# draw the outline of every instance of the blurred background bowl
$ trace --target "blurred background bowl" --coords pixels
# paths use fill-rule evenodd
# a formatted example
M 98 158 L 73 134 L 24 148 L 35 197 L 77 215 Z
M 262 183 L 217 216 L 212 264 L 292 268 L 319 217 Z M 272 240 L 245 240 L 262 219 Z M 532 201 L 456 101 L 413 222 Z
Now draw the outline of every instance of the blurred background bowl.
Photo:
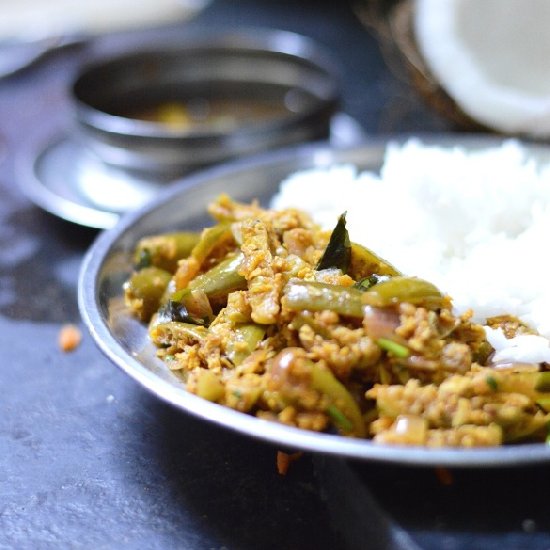
M 330 120 L 338 107 L 339 87 L 335 69 L 329 55 L 310 40 L 293 33 L 261 30 L 191 38 L 152 49 L 146 49 L 97 62 L 83 69 L 72 87 L 78 134 L 82 142 L 104 163 L 135 175 L 170 181 L 198 168 L 230 159 L 296 143 L 327 139 L 330 131 Z

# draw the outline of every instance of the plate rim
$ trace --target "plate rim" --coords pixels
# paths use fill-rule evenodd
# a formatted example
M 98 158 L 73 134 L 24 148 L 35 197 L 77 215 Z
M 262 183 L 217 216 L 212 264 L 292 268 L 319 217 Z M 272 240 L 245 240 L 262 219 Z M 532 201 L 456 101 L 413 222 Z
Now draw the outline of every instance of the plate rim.
M 117 222 L 120 216 L 116 212 L 100 209 L 90 203 L 86 204 L 84 199 L 80 202 L 65 197 L 53 191 L 37 173 L 38 165 L 45 156 L 66 143 L 70 143 L 75 146 L 79 146 L 76 140 L 72 140 L 68 131 L 62 130 L 57 130 L 49 133 L 46 137 L 42 136 L 30 142 L 16 158 L 16 171 L 20 188 L 28 199 L 43 210 L 63 220 L 94 229 L 105 229 L 113 227 Z M 60 173 L 57 178 L 64 177 Z
M 102 316 L 97 282 L 102 266 L 118 240 L 144 216 L 159 208 L 174 197 L 211 180 L 252 168 L 266 167 L 272 164 L 326 154 L 333 155 L 343 151 L 378 148 L 414 137 L 444 146 L 466 146 L 470 145 L 495 146 L 503 143 L 507 138 L 476 134 L 446 135 L 430 134 L 426 136 L 417 133 L 377 137 L 365 140 L 360 145 L 336 147 L 325 144 L 308 144 L 259 155 L 222 164 L 195 173 L 173 183 L 150 202 L 137 210 L 123 215 L 115 226 L 100 233 L 85 255 L 80 268 L 78 284 L 78 303 L 82 320 L 102 353 L 124 372 L 157 397 L 185 412 L 242 434 L 288 448 L 340 456 L 351 459 L 407 466 L 434 467 L 439 466 L 469 468 L 523 466 L 550 462 L 550 447 L 543 443 L 530 443 L 491 448 L 459 449 L 452 448 L 430 449 L 421 447 L 385 446 L 368 440 L 308 431 L 261 419 L 203 399 L 169 383 L 151 372 L 134 357 L 127 353 L 110 331 Z M 534 148 L 541 147 L 550 152 L 550 147 L 535 143 Z M 529 149 L 532 144 L 522 142 Z
M 78 200 L 65 197 L 51 189 L 38 172 L 38 165 L 46 157 L 61 147 L 69 145 L 77 149 L 80 155 L 92 153 L 69 128 L 59 124 L 55 127 L 47 129 L 29 137 L 24 146 L 15 155 L 15 172 L 17 184 L 25 196 L 35 205 L 54 216 L 83 227 L 100 230 L 112 229 L 127 212 L 120 212 L 96 205 L 82 194 Z M 349 140 L 357 141 L 365 138 L 357 120 L 338 109 L 330 119 L 331 133 L 327 141 L 332 147 L 349 146 Z M 165 188 L 158 191 L 159 196 L 168 188 L 184 179 L 212 168 L 207 167 L 179 178 L 172 182 L 158 182 L 159 186 Z M 349 136 L 340 136 L 338 128 L 346 127 Z M 245 158 L 254 158 L 268 154 L 270 151 L 255 154 Z M 63 177 L 62 173 L 54 175 L 57 180 Z M 237 161 L 233 159 L 227 161 L 224 165 Z M 98 158 L 98 167 L 102 163 Z

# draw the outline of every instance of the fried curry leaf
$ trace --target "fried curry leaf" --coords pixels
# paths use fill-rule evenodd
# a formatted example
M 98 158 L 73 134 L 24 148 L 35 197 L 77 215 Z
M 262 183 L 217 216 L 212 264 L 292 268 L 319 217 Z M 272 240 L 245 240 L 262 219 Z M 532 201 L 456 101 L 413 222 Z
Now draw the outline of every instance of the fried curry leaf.
M 317 270 L 329 269 L 334 268 L 339 269 L 345 274 L 349 267 L 351 259 L 351 245 L 345 219 L 346 213 L 343 213 L 339 218 L 337 223 L 332 233 L 328 244 L 321 258 L 316 267 Z
M 158 310 L 157 324 L 173 322 L 179 322 L 200 325 L 206 325 L 208 320 L 195 317 L 190 315 L 186 307 L 183 303 L 174 300 L 170 300 Z

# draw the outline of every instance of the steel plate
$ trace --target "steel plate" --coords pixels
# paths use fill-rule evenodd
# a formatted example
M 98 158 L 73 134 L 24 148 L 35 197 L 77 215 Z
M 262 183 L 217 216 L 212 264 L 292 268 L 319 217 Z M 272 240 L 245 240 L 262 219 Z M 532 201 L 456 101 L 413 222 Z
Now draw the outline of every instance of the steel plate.
M 326 146 L 304 146 L 267 154 L 260 157 L 217 167 L 198 173 L 172 185 L 152 202 L 138 211 L 125 215 L 115 227 L 102 233 L 88 252 L 82 264 L 79 285 L 79 306 L 83 319 L 100 348 L 112 362 L 155 395 L 187 412 L 235 431 L 291 448 L 339 455 L 350 458 L 408 465 L 435 465 L 465 467 L 493 467 L 531 464 L 550 460 L 550 447 L 543 444 L 528 444 L 485 449 L 462 450 L 450 449 L 432 450 L 423 448 L 383 446 L 364 440 L 306 431 L 259 419 L 201 399 L 185 390 L 181 382 L 155 355 L 154 347 L 148 340 L 146 327 L 130 316 L 123 305 L 122 285 L 131 270 L 131 252 L 137 240 L 144 235 L 182 228 L 198 229 L 210 222 L 205 213 L 205 205 L 223 191 L 240 201 L 258 198 L 264 203 L 276 192 L 280 181 L 291 173 L 306 168 L 327 166 L 337 163 L 352 163 L 363 169 L 379 169 L 388 140 L 380 139 L 356 147 L 339 149 Z M 451 135 L 422 137 L 422 142 L 448 147 L 460 146 L 475 149 L 498 145 L 499 139 L 488 137 Z M 542 145 L 527 145 L 533 158 L 542 162 L 550 162 L 550 148 Z M 402 142 L 406 137 L 391 139 Z

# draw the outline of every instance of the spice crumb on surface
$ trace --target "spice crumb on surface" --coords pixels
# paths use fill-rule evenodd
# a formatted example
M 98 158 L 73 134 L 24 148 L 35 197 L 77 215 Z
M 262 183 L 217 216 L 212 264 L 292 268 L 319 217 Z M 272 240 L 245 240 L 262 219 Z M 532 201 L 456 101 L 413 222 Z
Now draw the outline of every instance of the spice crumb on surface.
M 80 330 L 76 325 L 70 324 L 66 324 L 61 327 L 59 334 L 58 341 L 60 349 L 64 352 L 70 352 L 76 349 L 79 345 L 82 339 L 82 334 Z
M 451 471 L 447 469 L 442 467 L 439 467 L 435 469 L 435 473 L 438 480 L 442 485 L 452 485 L 454 481 L 452 472 Z
M 291 463 L 299 459 L 303 454 L 303 452 L 296 452 L 291 454 L 281 451 L 277 451 L 277 470 L 280 475 L 286 475 Z

